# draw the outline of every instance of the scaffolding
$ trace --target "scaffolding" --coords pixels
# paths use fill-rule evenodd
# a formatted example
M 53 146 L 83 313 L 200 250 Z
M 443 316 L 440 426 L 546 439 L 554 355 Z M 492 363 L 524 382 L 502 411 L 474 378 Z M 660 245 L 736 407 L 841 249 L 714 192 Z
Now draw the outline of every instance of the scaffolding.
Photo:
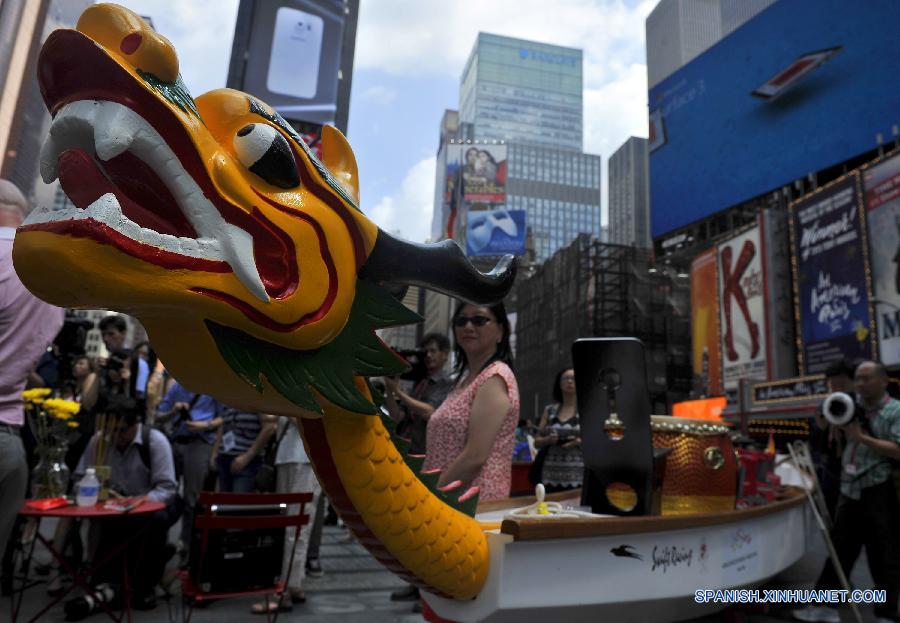
M 692 374 L 690 356 L 690 287 L 686 272 L 671 265 L 655 266 L 650 251 L 633 247 L 600 243 L 583 234 L 569 246 L 559 251 L 517 287 L 516 370 L 521 396 L 523 417 L 534 418 L 546 404 L 552 401 L 552 383 L 558 371 L 571 365 L 571 346 L 575 339 L 582 337 L 638 337 L 645 346 L 649 388 L 654 412 L 667 413 L 671 403 L 688 397 Z

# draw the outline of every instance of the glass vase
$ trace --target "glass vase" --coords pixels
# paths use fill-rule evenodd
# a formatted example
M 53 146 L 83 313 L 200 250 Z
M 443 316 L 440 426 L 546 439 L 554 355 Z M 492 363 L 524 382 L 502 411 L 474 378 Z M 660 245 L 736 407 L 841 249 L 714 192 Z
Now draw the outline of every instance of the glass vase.
M 32 498 L 52 498 L 66 495 L 70 478 L 70 470 L 64 461 L 68 447 L 64 444 L 59 446 L 38 448 L 39 461 L 32 472 Z

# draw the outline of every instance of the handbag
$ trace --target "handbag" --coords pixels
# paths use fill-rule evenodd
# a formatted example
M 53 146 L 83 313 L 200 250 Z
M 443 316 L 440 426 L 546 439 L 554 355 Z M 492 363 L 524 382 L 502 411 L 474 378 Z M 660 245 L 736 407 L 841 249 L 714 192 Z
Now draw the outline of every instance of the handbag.
M 259 468 L 255 477 L 255 487 L 258 492 L 274 492 L 276 487 L 276 469 L 275 462 L 278 448 L 292 422 L 288 420 L 274 442 L 270 442 L 267 447 L 263 461 Z

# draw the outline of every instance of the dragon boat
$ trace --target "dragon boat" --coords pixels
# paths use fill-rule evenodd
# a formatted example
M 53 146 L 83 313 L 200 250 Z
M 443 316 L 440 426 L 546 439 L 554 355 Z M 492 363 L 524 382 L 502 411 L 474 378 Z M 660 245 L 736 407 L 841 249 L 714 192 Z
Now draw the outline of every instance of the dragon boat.
M 235 408 L 295 417 L 308 453 L 325 492 L 352 533 L 386 568 L 423 590 L 433 618 L 460 621 L 531 620 L 551 612 L 581 620 L 615 612 L 615 620 L 679 620 L 703 609 L 692 601 L 693 590 L 756 585 L 795 561 L 803 552 L 804 506 L 796 490 L 762 508 L 734 511 L 713 505 L 703 513 L 641 517 L 527 517 L 484 505 L 477 519 L 478 489 L 437 488 L 438 473 L 422 473 L 423 456 L 412 456 L 379 411 L 380 398 L 368 378 L 401 373 L 407 365 L 376 336 L 376 329 L 419 321 L 395 296 L 410 284 L 430 288 L 477 305 L 502 301 L 514 281 L 516 264 L 509 256 L 486 274 L 473 268 L 454 241 L 414 245 L 382 231 L 360 211 L 357 161 L 345 137 L 332 126 L 323 127 L 320 158 L 272 108 L 249 94 L 222 88 L 193 98 L 183 84 L 174 47 L 131 11 L 113 4 L 96 4 L 85 10 L 75 29 L 55 30 L 43 45 L 37 65 L 39 87 L 53 120 L 40 157 L 41 175 L 47 184 L 57 179 L 74 205 L 36 208 L 17 231 L 12 255 L 17 273 L 34 295 L 61 307 L 119 310 L 140 319 L 166 368 L 190 390 L 210 394 Z M 700 458 L 717 470 L 735 460 L 712 443 Z M 676 513 L 692 494 L 675 488 L 662 497 Z M 716 481 L 695 474 L 685 481 Z
M 433 621 L 485 622 L 544 621 L 555 616 L 573 623 L 603 620 L 629 622 L 672 622 L 705 616 L 728 607 L 725 595 L 714 591 L 759 587 L 799 560 L 806 551 L 809 517 L 805 493 L 797 487 L 786 487 L 773 503 L 741 510 L 673 516 L 624 517 L 578 516 L 551 519 L 510 515 L 523 504 L 522 498 L 482 504 L 476 518 L 490 525 L 500 521 L 500 525 L 486 532 L 491 563 L 485 586 L 476 598 L 465 602 L 422 593 L 432 613 L 425 617 Z M 564 508 L 580 506 L 580 492 L 548 495 Z

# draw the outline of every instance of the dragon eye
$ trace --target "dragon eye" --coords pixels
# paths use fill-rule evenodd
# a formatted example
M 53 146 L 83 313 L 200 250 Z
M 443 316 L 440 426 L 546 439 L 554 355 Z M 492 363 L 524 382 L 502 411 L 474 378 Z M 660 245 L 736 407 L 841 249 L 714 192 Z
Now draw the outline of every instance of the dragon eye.
M 254 123 L 245 126 L 238 131 L 234 139 L 234 148 L 239 160 L 252 172 L 274 186 L 287 189 L 297 187 L 300 182 L 292 151 L 287 141 L 279 132 L 269 125 L 261 123 Z

